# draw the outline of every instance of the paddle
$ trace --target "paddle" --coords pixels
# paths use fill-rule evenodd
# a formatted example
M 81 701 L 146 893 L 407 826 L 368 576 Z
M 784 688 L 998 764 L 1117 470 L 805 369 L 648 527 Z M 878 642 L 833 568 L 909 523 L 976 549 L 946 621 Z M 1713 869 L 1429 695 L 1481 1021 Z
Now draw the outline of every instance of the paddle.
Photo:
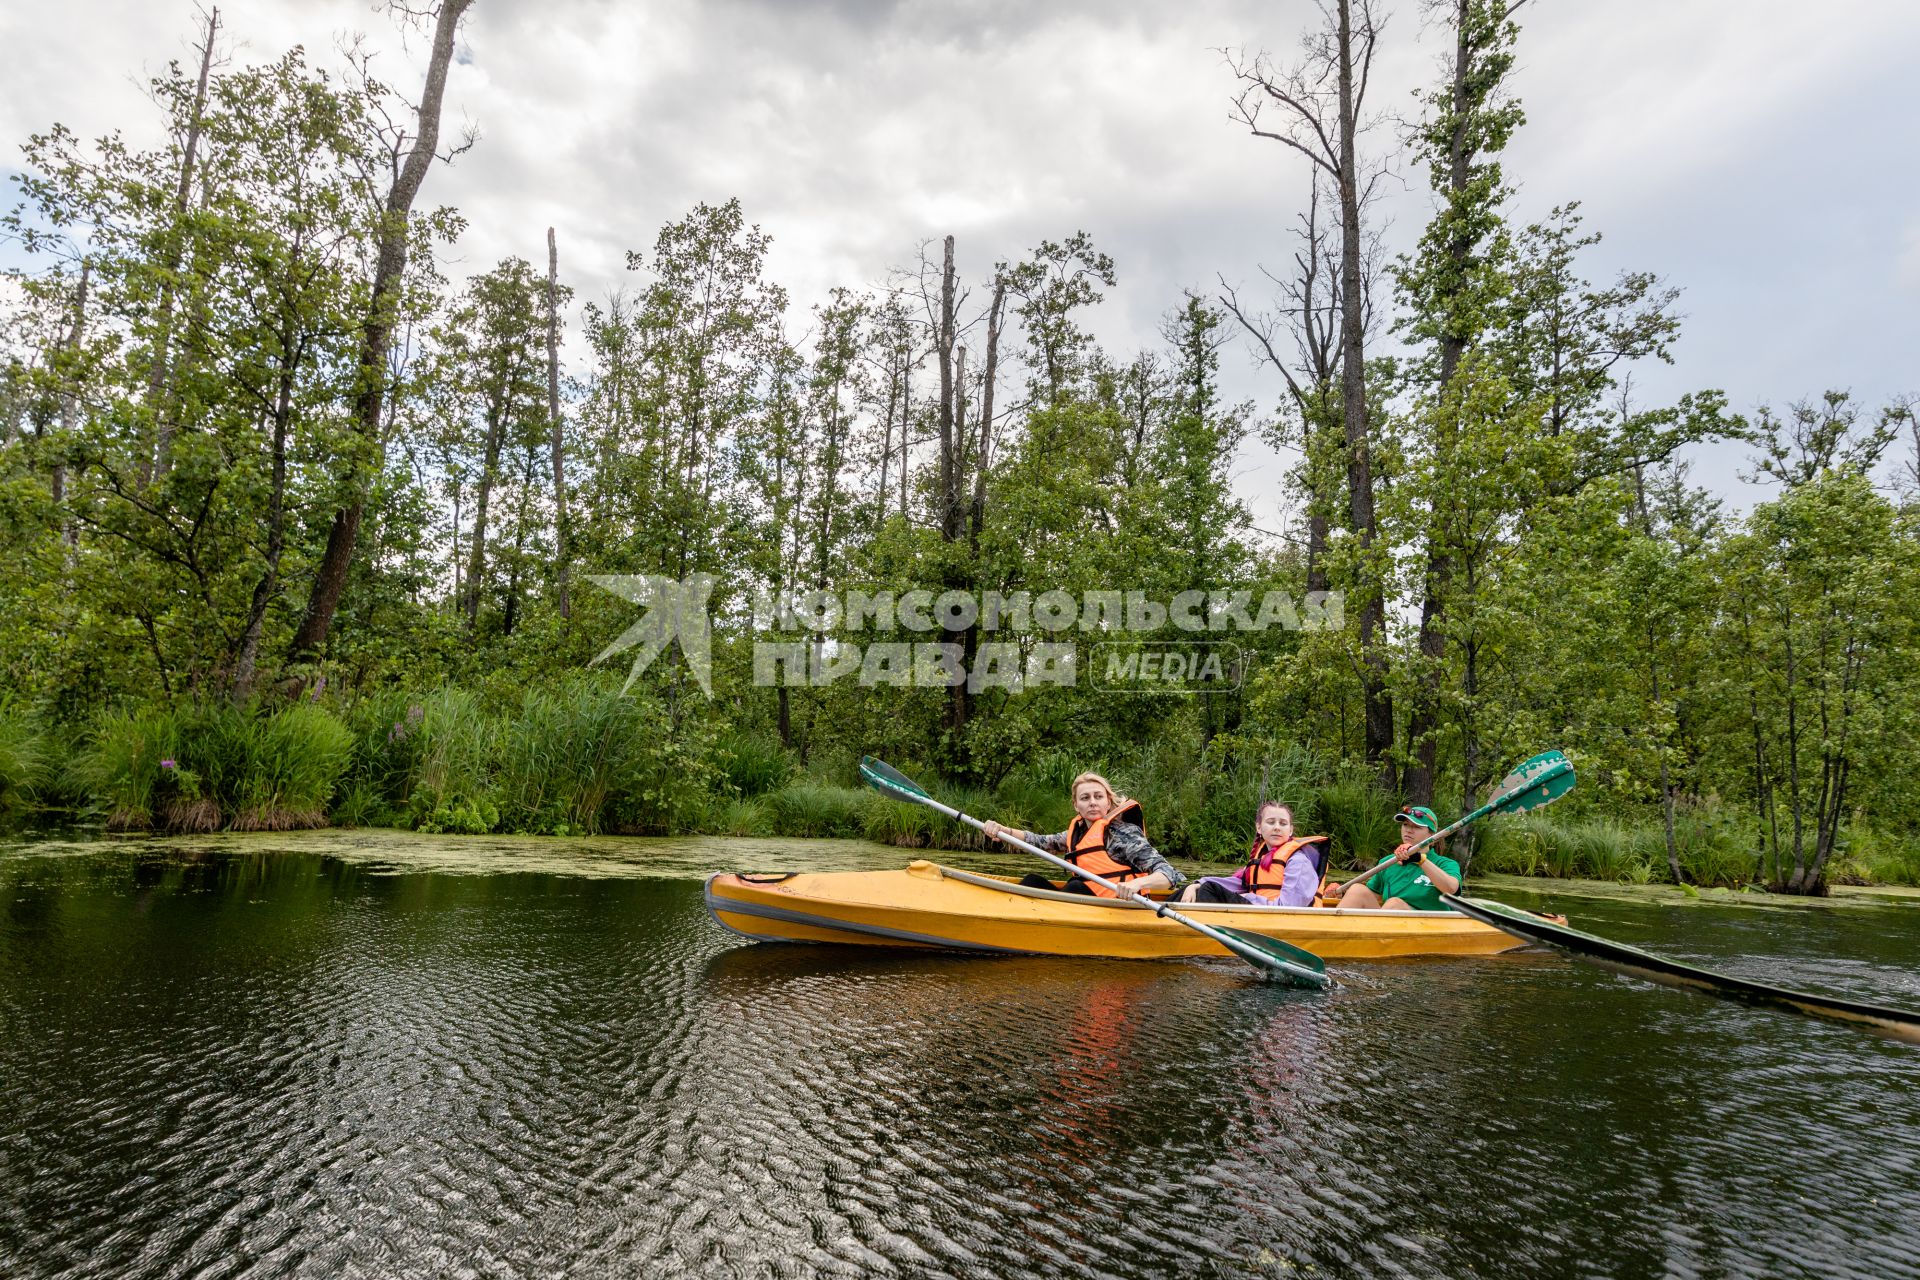
M 1207 925 L 1174 911 L 1164 903 L 1156 903 L 1132 894 L 1116 883 L 1085 870 L 1006 832 L 999 839 L 1116 893 L 1121 901 L 1144 907 L 1200 933 L 1266 973 L 1292 985 L 1323 990 L 1331 985 L 1322 960 L 1307 950 L 1245 930 Z M 937 801 L 915 782 L 882 761 L 864 756 L 859 767 L 868 784 L 892 798 L 926 806 L 984 832 L 986 823 Z
M 1458 831 L 1480 818 L 1493 813 L 1518 813 L 1541 807 L 1554 801 L 1573 789 L 1576 780 L 1572 764 L 1561 751 L 1554 750 L 1538 754 L 1521 763 L 1503 779 L 1488 802 L 1450 825 L 1416 842 L 1408 853 L 1416 852 Z M 1396 853 L 1338 887 L 1338 894 L 1343 895 L 1352 885 L 1371 878 L 1400 858 Z
M 1528 942 L 1547 944 L 1574 958 L 1645 980 L 1732 1000 L 1783 1007 L 1807 1015 L 1863 1024 L 1879 1033 L 1913 1043 L 1920 1043 L 1920 1015 L 1906 1010 L 1787 989 L 1704 969 L 1549 921 L 1537 915 L 1488 899 L 1466 899 L 1450 894 L 1441 895 L 1453 909 Z

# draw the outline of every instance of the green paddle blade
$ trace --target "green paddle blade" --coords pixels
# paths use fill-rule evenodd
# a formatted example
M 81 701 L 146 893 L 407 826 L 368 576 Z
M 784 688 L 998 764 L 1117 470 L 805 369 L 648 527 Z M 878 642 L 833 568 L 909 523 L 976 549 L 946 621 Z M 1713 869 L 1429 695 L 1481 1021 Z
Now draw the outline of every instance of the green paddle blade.
M 1511 813 L 1525 812 L 1553 802 L 1573 789 L 1576 781 L 1573 766 L 1563 752 L 1555 750 L 1539 754 L 1522 763 L 1503 779 L 1489 803 L 1496 812 Z
M 1329 988 L 1333 982 L 1325 971 L 1324 961 L 1312 953 L 1279 940 L 1238 928 L 1214 926 L 1214 931 L 1230 950 L 1275 978 L 1293 986 L 1321 990 Z
M 888 764 L 870 756 L 863 756 L 859 768 L 863 777 L 874 789 L 897 798 L 913 801 L 923 801 L 932 799 L 927 792 L 911 779 Z

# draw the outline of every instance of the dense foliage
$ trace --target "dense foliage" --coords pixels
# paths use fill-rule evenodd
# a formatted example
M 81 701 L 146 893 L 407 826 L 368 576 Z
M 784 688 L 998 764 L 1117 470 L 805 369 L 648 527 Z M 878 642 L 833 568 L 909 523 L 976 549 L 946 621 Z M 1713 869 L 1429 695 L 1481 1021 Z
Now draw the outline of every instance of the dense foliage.
M 1910 770 L 1882 766 L 1915 738 L 1920 506 L 1873 483 L 1893 446 L 1920 448 L 1910 404 L 1865 409 L 1838 391 L 1745 421 L 1712 389 L 1649 407 L 1630 394 L 1635 363 L 1672 360 L 1676 292 L 1643 271 L 1594 284 L 1597 242 L 1571 202 L 1537 226 L 1510 225 L 1499 154 L 1523 119 L 1503 88 L 1518 32 L 1504 6 L 1457 0 L 1458 59 L 1409 146 L 1434 179 L 1434 221 L 1373 299 L 1330 284 L 1365 202 L 1338 199 L 1359 168 L 1332 166 L 1307 196 L 1347 218 L 1331 231 L 1312 214 L 1270 318 L 1236 296 L 1170 299 L 1160 346 L 1123 354 L 1094 342 L 1087 319 L 1125 272 L 1081 232 L 969 275 L 950 239 L 886 283 L 840 289 L 801 316 L 767 270 L 768 235 L 733 201 L 696 206 L 630 255 L 633 284 L 564 328 L 567 287 L 520 257 L 454 285 L 436 274 L 433 251 L 463 229 L 450 209 L 411 215 L 403 289 L 373 289 L 402 108 L 385 85 L 319 73 L 302 56 L 154 81 L 170 141 L 151 151 L 54 127 L 28 140 L 8 232 L 30 249 L 0 324 L 0 812 L 74 805 L 124 828 L 259 829 L 332 822 L 557 833 L 686 831 L 959 840 L 924 815 L 850 790 L 865 751 L 941 777 L 974 807 L 1044 828 L 1063 824 L 1072 773 L 1099 766 L 1146 802 L 1155 839 L 1182 855 L 1226 857 L 1245 837 L 1257 796 L 1279 793 L 1355 858 L 1385 847 L 1400 799 L 1470 806 L 1515 759 L 1560 744 L 1586 780 L 1565 807 L 1485 835 L 1480 866 L 1819 889 L 1837 872 L 1915 879 Z M 1000 627 L 947 615 L 930 630 L 826 616 L 755 617 L 765 593 L 916 592 L 1213 594 L 1196 632 L 1164 618 L 1129 641 L 1232 641 L 1245 679 L 1181 696 L 1120 694 L 1077 683 L 768 682 L 756 644 L 782 640 L 815 672 L 855 671 L 862 646 L 948 642 L 974 670 L 1005 644 L 1016 669 L 1057 639 L 1036 613 Z M 712 576 L 712 696 L 675 649 L 633 679 L 588 667 L 637 617 L 631 599 L 588 583 L 594 575 Z M 1289 530 L 1255 531 L 1228 478 L 1253 432 L 1297 449 Z M 1683 446 L 1728 435 L 1751 440 L 1764 499 L 1738 518 L 1688 481 Z M 337 512 L 365 510 L 346 588 L 317 663 L 295 643 Z M 1379 603 L 1318 629 L 1231 629 L 1232 599 L 1325 590 Z M 1284 374 L 1290 395 L 1272 415 L 1221 400 L 1218 353 L 1239 332 Z M 1345 381 L 1337 342 L 1348 306 L 1391 311 L 1404 351 Z M 397 335 L 382 367 L 359 356 L 376 315 Z M 355 416 L 371 378 L 385 391 L 378 439 Z

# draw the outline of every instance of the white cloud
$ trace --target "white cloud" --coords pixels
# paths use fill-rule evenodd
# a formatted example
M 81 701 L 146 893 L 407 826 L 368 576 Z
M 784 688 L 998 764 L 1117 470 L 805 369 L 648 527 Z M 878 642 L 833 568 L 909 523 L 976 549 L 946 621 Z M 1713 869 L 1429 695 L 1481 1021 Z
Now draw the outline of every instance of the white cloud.
M 448 267 L 457 277 L 511 253 L 539 259 L 547 225 L 558 227 L 563 268 L 584 303 L 625 282 L 625 251 L 650 248 L 658 227 L 695 204 L 734 196 L 775 238 L 772 271 L 792 292 L 797 319 L 834 284 L 875 284 L 926 240 L 955 233 L 963 267 L 978 279 L 997 260 L 1084 227 L 1116 259 L 1122 283 L 1095 322 L 1103 339 L 1123 348 L 1154 341 L 1158 316 L 1218 273 L 1252 287 L 1259 262 L 1282 263 L 1306 173 L 1297 159 L 1227 122 L 1231 82 L 1215 47 L 1266 47 L 1284 59 L 1313 8 L 1254 0 L 1016 2 L 701 0 L 478 0 L 448 92 L 450 122 L 471 117 L 483 131 L 478 147 L 432 177 L 422 199 L 459 206 L 471 224 Z M 1608 240 L 1593 260 L 1596 275 L 1645 266 L 1684 286 L 1691 319 L 1677 368 L 1641 383 L 1649 396 L 1717 384 L 1742 405 L 1846 385 L 1868 400 L 1910 382 L 1920 244 L 1911 221 L 1920 141 L 1900 60 L 1920 39 L 1920 5 L 1852 0 L 1812 8 L 1796 0 L 1617 0 L 1526 6 L 1517 86 L 1530 118 L 1507 157 L 1523 216 L 1576 197 Z M 122 124 L 137 138 L 152 125 L 136 83 L 141 68 L 191 54 L 193 8 L 69 0 L 56 17 L 20 4 L 0 13 L 0 44 L 18 52 L 0 89 L 0 139 L 16 141 L 58 119 L 92 135 Z M 427 44 L 360 0 L 268 0 L 226 10 L 242 60 L 262 61 L 301 41 L 318 61 L 332 60 L 339 33 L 364 30 L 387 79 L 411 92 Z M 1410 115 L 1442 49 L 1412 0 L 1399 0 L 1376 80 L 1377 105 Z M 1389 200 L 1392 244 L 1410 245 L 1430 207 L 1417 170 Z M 1279 466 L 1254 449 L 1240 467 L 1242 488 L 1270 521 Z M 1276 403 L 1279 385 L 1240 360 L 1229 366 L 1230 393 Z

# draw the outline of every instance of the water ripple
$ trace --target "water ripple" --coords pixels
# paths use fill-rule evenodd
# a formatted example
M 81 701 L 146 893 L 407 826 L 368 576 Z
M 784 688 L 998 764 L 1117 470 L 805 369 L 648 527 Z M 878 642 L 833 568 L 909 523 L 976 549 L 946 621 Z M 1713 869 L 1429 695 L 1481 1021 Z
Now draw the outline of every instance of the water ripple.
M 269 858 L 214 850 L 179 859 L 122 851 L 0 863 L 0 1273 L 30 1276 L 1275 1276 L 1315 1272 L 1387 1276 L 1920 1275 L 1920 1055 L 1849 1028 L 1704 1000 L 1531 952 L 1479 960 L 1336 965 L 1341 986 L 1326 996 L 1264 987 L 1231 962 L 1150 964 L 742 945 L 706 921 L 694 881 L 409 869 L 293 851 Z M 1586 923 L 1714 965 L 1882 999 L 1910 999 L 1920 944 L 1893 907 L 1817 914 L 1700 909 L 1680 936 L 1662 911 L 1609 900 Z

